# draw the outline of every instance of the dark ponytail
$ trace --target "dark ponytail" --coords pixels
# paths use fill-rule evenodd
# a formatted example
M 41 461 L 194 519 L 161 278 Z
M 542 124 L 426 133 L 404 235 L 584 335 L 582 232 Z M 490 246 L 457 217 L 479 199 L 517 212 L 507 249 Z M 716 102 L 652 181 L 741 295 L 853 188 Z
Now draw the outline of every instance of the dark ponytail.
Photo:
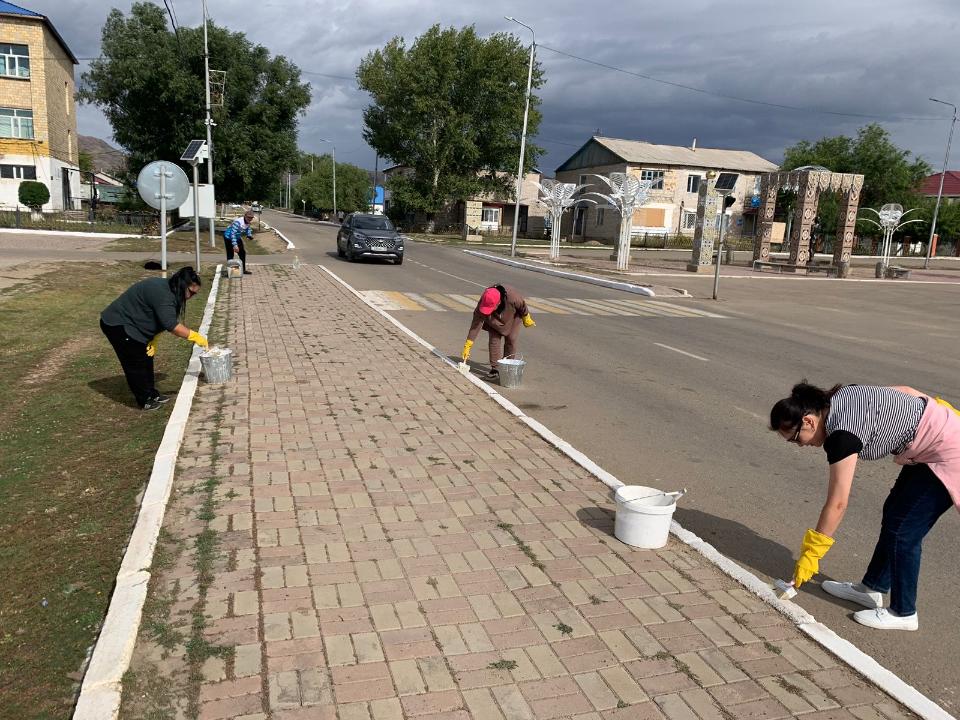
M 184 318 L 186 305 L 186 291 L 192 285 L 202 286 L 201 279 L 192 266 L 185 266 L 173 274 L 168 280 L 169 287 L 175 298 L 177 316 L 182 323 Z
M 780 400 L 772 407 L 770 415 L 770 429 L 775 431 L 782 430 L 793 430 L 799 427 L 804 416 L 810 414 L 824 416 L 829 409 L 831 397 L 844 385 L 836 385 L 828 391 L 807 383 L 805 379 L 793 387 L 789 397 Z

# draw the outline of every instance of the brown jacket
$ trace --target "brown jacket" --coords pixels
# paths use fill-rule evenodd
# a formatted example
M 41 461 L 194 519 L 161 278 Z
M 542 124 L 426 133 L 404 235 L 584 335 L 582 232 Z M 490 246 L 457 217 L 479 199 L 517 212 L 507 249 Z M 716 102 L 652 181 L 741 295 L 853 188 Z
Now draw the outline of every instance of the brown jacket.
M 512 286 L 498 285 L 494 286 L 501 292 L 501 302 L 491 315 L 485 316 L 479 312 L 479 302 L 473 313 L 472 321 L 467 336 L 468 340 L 475 340 L 481 329 L 506 336 L 510 335 L 516 324 L 529 312 L 524 297 Z

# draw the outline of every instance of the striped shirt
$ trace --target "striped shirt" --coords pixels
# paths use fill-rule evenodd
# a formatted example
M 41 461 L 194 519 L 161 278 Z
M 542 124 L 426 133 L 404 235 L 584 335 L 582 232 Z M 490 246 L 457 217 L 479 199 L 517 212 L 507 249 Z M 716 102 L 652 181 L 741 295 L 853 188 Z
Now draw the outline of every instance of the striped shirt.
M 830 399 L 831 406 L 825 424 L 827 437 L 837 431 L 846 431 L 856 436 L 863 443 L 858 455 L 863 460 L 877 460 L 889 454 L 900 454 L 913 439 L 927 402 L 925 398 L 911 396 L 889 387 L 850 385 L 842 388 Z

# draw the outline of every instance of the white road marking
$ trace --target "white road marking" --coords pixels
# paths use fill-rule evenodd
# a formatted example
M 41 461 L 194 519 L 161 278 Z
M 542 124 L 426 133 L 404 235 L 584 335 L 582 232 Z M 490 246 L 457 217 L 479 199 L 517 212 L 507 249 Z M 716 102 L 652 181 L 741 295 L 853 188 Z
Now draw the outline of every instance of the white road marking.
M 655 345 L 662 348 L 705 362 L 709 362 L 709 359 L 671 346 L 660 343 L 652 343 Z

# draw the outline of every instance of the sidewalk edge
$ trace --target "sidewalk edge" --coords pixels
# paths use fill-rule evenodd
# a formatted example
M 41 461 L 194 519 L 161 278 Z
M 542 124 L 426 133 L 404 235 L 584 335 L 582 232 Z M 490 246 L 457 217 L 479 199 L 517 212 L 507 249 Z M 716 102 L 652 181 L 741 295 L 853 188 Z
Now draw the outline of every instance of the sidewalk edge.
M 72 720 L 111 720 L 119 715 L 122 678 L 128 668 L 132 656 L 151 575 L 149 569 L 171 490 L 179 451 L 185 432 L 186 424 L 198 384 L 200 369 L 200 347 L 194 346 L 173 410 L 168 420 L 141 503 L 130 539 L 124 553 L 107 613 L 84 676 Z M 208 333 L 218 294 L 222 265 L 217 264 L 199 331 L 202 335 Z
M 671 534 L 681 542 L 697 552 L 728 576 L 735 580 L 791 621 L 804 633 L 833 655 L 867 678 L 883 691 L 926 720 L 956 720 L 952 715 L 851 643 L 836 634 L 795 603 L 780 600 L 764 581 L 719 552 L 716 548 L 674 521 L 671 526 Z M 483 391 L 492 399 L 536 432 L 547 441 L 613 490 L 625 484 L 541 423 L 525 414 L 522 410 L 479 378 L 470 374 L 462 376 Z M 375 312 L 457 371 L 456 364 L 439 350 L 383 310 L 373 305 L 359 292 L 324 265 L 317 266 Z
M 465 249 L 461 251 L 466 254 L 495 262 L 530 271 L 613 289 L 629 292 L 650 297 L 656 297 L 655 292 L 650 288 L 631 283 L 605 279 L 599 277 L 566 271 L 525 263 L 515 260 L 472 250 Z

